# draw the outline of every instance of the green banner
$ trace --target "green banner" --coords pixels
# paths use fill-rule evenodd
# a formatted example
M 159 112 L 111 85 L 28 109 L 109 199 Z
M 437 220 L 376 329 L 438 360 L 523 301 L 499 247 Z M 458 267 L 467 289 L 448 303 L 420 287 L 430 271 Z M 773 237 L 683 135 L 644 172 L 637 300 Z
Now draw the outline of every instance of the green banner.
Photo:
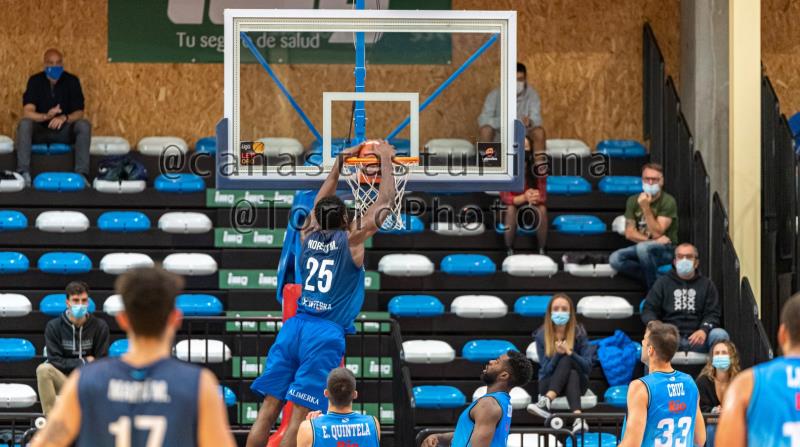
M 108 0 L 108 60 L 114 62 L 186 62 L 223 63 L 224 46 L 223 9 L 230 8 L 282 9 L 290 2 L 284 0 Z M 273 33 L 252 32 L 250 36 L 270 63 L 299 64 L 339 63 L 354 64 L 354 51 L 351 32 L 295 32 Z M 387 64 L 449 64 L 451 57 L 450 33 L 378 33 L 369 37 L 366 49 L 368 63 Z M 369 6 L 397 10 L 446 10 L 451 8 L 451 0 L 383 0 L 379 3 L 367 2 Z M 352 9 L 353 0 L 292 0 L 291 7 L 297 9 L 316 9 L 322 4 L 327 9 Z M 243 60 L 250 62 L 255 61 L 243 45 Z
M 277 270 L 271 269 L 260 270 L 254 269 L 220 269 L 218 273 L 218 285 L 219 289 L 256 289 L 275 290 L 277 287 Z M 376 291 L 380 289 L 380 274 L 375 271 L 367 271 L 365 274 L 365 290 L 372 290 Z
M 243 231 L 238 231 L 234 228 L 215 228 L 215 241 L 214 246 L 217 248 L 282 248 L 285 238 L 286 229 L 253 228 Z M 365 248 L 369 249 L 372 245 L 372 237 L 365 241 Z
M 295 191 L 285 190 L 228 190 L 206 189 L 206 206 L 210 208 L 219 208 L 232 207 L 241 201 L 245 201 L 257 207 L 291 208 L 293 202 Z

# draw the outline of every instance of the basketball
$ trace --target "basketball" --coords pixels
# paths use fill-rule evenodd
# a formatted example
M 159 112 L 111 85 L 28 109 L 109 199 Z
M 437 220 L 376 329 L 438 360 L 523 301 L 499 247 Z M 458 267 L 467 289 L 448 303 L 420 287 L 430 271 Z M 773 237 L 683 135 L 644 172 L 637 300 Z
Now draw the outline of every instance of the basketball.
M 359 152 L 359 157 L 362 158 L 372 157 L 377 158 L 374 150 L 377 145 L 380 144 L 378 140 L 369 140 L 363 143 L 362 142 Z

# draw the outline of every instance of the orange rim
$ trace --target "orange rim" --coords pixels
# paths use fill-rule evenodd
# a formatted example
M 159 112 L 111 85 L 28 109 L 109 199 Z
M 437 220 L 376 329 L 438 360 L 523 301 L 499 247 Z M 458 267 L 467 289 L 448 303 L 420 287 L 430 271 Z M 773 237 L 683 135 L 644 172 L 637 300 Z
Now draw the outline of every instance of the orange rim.
M 345 163 L 349 165 L 362 165 L 379 164 L 380 160 L 376 157 L 351 157 L 344 160 Z M 419 161 L 419 157 L 393 157 L 393 162 L 397 164 L 417 164 Z

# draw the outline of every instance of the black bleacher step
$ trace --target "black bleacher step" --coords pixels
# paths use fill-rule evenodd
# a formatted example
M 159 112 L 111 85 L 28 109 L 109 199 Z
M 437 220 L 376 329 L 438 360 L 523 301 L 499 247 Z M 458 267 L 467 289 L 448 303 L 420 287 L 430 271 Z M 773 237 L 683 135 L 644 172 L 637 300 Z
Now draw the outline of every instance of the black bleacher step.
M 472 380 L 479 377 L 485 365 L 477 362 L 472 362 L 460 357 L 458 357 L 451 362 L 440 364 L 429 364 L 407 363 L 412 378 L 412 382 L 436 380 Z M 599 381 L 604 381 L 605 377 L 601 368 L 596 364 L 590 373 L 590 380 Z M 533 380 L 536 380 L 539 368 L 539 364 L 533 363 L 534 373 Z
M 101 231 L 98 227 L 92 227 L 83 232 L 73 233 L 57 233 L 40 231 L 34 227 L 30 227 L 24 230 L 5 233 L 14 237 L 0 238 L 0 247 L 57 247 L 62 248 L 119 247 L 127 249 L 137 249 L 166 247 L 183 248 L 196 248 L 201 249 L 214 246 L 214 232 L 209 232 L 202 234 L 170 234 L 157 229 L 151 229 L 143 232 L 125 233 Z
M 492 292 L 497 290 L 532 291 L 557 291 L 570 293 L 574 291 L 602 291 L 615 292 L 620 291 L 641 292 L 642 286 L 639 282 L 619 275 L 612 278 L 577 277 L 561 271 L 552 277 L 516 277 L 501 273 L 484 276 L 462 276 L 448 275 L 437 270 L 431 275 L 423 277 L 395 277 L 381 274 L 381 290 L 408 293 L 416 293 L 421 290 L 459 291 L 484 292 Z
M 204 208 L 206 203 L 206 192 L 180 194 L 159 192 L 152 188 L 148 188 L 139 193 L 131 194 L 116 194 L 102 193 L 90 188 L 81 191 L 73 192 L 51 192 L 28 189 L 13 193 L 0 193 L 0 207 L 5 208 L 38 207 L 48 207 L 56 209 L 84 208 L 88 207 L 131 210 L 153 208 Z
M 78 280 L 85 282 L 94 288 L 103 289 L 112 289 L 117 276 L 107 274 L 94 267 L 90 273 L 63 275 L 44 273 L 35 268 L 31 268 L 27 272 L 20 274 L 10 274 L 0 275 L 0 290 L 11 292 L 21 289 L 56 289 L 63 288 L 69 281 Z M 218 287 L 218 277 L 216 273 L 211 275 L 201 276 L 185 276 L 186 283 L 185 290 L 213 289 Z M 36 256 L 31 262 L 35 263 Z
M 504 245 L 503 235 L 496 233 L 492 228 L 488 228 L 483 234 L 475 236 L 445 236 L 429 231 L 417 234 L 405 235 L 389 235 L 379 234 L 373 237 L 373 249 L 401 251 L 408 250 L 419 250 L 431 247 L 441 246 L 446 243 L 456 245 L 462 250 L 496 250 Z M 612 251 L 630 245 L 620 235 L 609 231 L 605 233 L 596 235 L 579 236 L 550 231 L 547 240 L 547 250 L 573 250 L 578 245 L 582 250 L 603 251 Z M 535 236 L 529 236 L 518 233 L 513 248 L 520 253 L 538 253 L 537 240 Z
M 524 317 L 518 314 L 510 313 L 502 318 L 463 318 L 451 313 L 436 317 L 414 318 L 397 318 L 404 338 L 418 338 L 425 335 L 429 335 L 435 337 L 441 334 L 480 334 L 476 338 L 495 338 L 504 339 L 504 336 L 512 334 L 525 334 L 529 336 L 543 324 L 543 318 Z M 618 329 L 630 334 L 643 333 L 644 327 L 637 313 L 628 318 L 611 320 L 587 318 L 579 316 L 579 321 L 584 327 L 592 338 L 608 336 Z

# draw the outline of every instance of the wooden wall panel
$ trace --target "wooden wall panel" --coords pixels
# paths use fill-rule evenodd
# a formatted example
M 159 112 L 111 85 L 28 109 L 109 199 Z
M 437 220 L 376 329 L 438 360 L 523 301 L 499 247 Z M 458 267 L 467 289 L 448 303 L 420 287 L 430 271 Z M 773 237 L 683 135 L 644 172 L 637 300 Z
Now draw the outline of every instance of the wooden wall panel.
M 28 1 L 0 0 L 0 24 L 4 37 L 0 42 L 0 111 L 0 133 L 12 135 L 21 113 L 21 96 L 29 75 L 40 70 L 43 50 L 52 46 L 63 49 L 66 69 L 80 76 L 86 97 L 87 117 L 94 123 L 94 135 L 120 134 L 134 143 L 145 135 L 166 134 L 181 136 L 191 144 L 199 138 L 211 134 L 223 110 L 223 64 L 146 64 L 112 63 L 107 60 L 107 2 L 100 0 L 46 0 Z M 518 59 L 529 66 L 529 79 L 542 95 L 544 121 L 550 138 L 581 138 L 591 145 L 604 138 L 641 138 L 641 38 L 643 22 L 650 21 L 665 53 L 668 71 L 677 75 L 679 58 L 679 0 L 453 0 L 453 9 L 517 9 L 519 13 Z M 447 135 L 476 138 L 476 120 L 486 92 L 464 87 L 480 83 L 481 73 L 489 68 L 479 62 L 428 113 L 438 115 Z M 290 80 L 302 79 L 349 91 L 351 85 L 352 67 L 304 65 L 278 68 L 281 77 Z M 298 118 L 287 116 L 244 130 L 257 134 L 277 129 L 278 133 L 309 139 Z M 399 86 L 411 79 L 453 71 L 453 66 L 424 67 L 409 66 L 408 78 L 394 81 Z M 245 100 L 254 108 L 270 87 L 264 75 L 247 88 L 254 93 Z M 387 129 L 395 125 L 378 112 L 370 121 L 371 128 Z M 309 114 L 321 116 L 320 105 L 300 94 L 297 99 L 309 108 Z M 455 41 L 453 63 L 460 63 L 469 53 Z M 379 66 L 368 75 L 374 79 L 381 74 Z M 252 64 L 245 69 L 257 73 L 261 68 Z
M 762 16 L 762 60 L 766 73 L 770 78 L 780 101 L 782 112 L 789 116 L 800 111 L 800 27 L 796 26 L 800 18 L 800 1 L 794 0 L 762 0 L 761 10 Z

